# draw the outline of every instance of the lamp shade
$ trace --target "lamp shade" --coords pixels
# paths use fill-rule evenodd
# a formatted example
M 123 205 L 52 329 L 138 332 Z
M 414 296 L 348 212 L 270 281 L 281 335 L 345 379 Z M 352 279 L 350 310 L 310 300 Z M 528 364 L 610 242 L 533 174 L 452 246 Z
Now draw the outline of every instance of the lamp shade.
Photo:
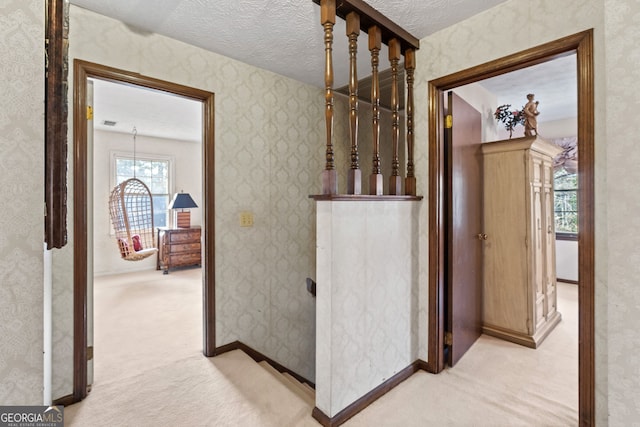
M 173 198 L 168 208 L 171 209 L 183 209 L 196 208 L 198 207 L 194 201 L 188 193 L 176 193 Z

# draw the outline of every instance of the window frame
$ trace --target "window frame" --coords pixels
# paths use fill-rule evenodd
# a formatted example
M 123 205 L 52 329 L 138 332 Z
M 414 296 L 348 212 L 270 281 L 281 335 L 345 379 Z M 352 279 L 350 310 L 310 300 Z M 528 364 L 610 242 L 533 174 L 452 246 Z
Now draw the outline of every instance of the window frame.
M 564 188 L 559 190 L 556 188 L 557 182 L 556 176 L 555 176 L 558 171 L 554 170 L 554 189 L 553 187 L 554 195 L 554 211 L 554 224 L 556 220 L 556 214 L 557 212 L 555 208 L 556 205 L 557 193 L 560 192 L 564 193 L 569 192 L 574 192 L 576 195 L 576 202 L 578 196 L 578 178 L 577 173 L 569 173 L 565 168 L 564 173 L 568 176 L 576 175 L 576 183 L 574 188 Z M 556 229 L 556 240 L 560 240 L 577 241 L 578 237 L 579 229 L 575 232 L 565 231 L 557 231 L 557 227 L 553 227 Z M 579 204 L 576 203 L 576 209 L 575 213 L 578 220 L 576 224 L 579 223 L 579 217 L 580 213 L 578 209 Z M 574 212 L 572 211 L 565 211 L 568 212 Z M 564 210 L 559 212 L 565 212 Z
M 577 241 L 578 239 L 578 233 L 566 232 L 556 232 L 556 240 L 571 241 Z
M 109 194 L 114 187 L 118 184 L 117 179 L 117 160 L 120 159 L 140 160 L 151 161 L 160 161 L 168 163 L 167 191 L 167 206 L 169 205 L 173 193 L 175 170 L 175 160 L 174 156 L 149 153 L 141 153 L 130 151 L 120 151 L 112 150 L 110 153 L 110 189 Z M 171 227 L 171 218 L 170 211 L 168 208 L 165 213 L 166 217 L 166 227 Z M 109 224 L 111 236 L 115 234 L 112 223 Z M 151 192 L 152 197 L 156 195 L 162 195 Z M 159 227 L 155 223 L 154 227 Z

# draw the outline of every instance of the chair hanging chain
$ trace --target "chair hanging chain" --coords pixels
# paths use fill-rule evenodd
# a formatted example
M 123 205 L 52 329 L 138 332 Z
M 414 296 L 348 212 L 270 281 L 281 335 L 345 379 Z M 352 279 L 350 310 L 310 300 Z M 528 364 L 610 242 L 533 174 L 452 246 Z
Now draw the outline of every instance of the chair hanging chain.
M 137 130 L 135 126 L 134 126 L 132 131 L 133 137 L 133 170 L 134 180 L 136 177 L 136 140 Z

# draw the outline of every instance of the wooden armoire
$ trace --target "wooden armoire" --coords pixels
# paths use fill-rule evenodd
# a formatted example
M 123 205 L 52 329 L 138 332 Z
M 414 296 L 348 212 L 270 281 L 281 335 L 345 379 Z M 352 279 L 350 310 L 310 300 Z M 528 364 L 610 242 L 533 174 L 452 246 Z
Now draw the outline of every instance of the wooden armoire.
M 478 237 L 484 240 L 483 319 L 483 333 L 530 347 L 536 348 L 562 319 L 557 309 L 553 179 L 553 158 L 560 153 L 561 149 L 537 136 L 531 136 L 483 144 L 483 183 L 484 225 L 483 234 Z

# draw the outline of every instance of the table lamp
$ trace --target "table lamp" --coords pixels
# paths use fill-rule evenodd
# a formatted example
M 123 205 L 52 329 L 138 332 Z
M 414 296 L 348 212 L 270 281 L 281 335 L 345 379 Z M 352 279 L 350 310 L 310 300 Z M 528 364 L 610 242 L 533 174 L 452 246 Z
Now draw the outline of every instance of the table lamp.
M 169 206 L 169 209 L 179 209 L 182 211 L 176 212 L 176 228 L 190 228 L 190 213 L 189 209 L 198 207 L 194 201 L 188 193 L 184 193 L 180 192 L 175 194 Z

